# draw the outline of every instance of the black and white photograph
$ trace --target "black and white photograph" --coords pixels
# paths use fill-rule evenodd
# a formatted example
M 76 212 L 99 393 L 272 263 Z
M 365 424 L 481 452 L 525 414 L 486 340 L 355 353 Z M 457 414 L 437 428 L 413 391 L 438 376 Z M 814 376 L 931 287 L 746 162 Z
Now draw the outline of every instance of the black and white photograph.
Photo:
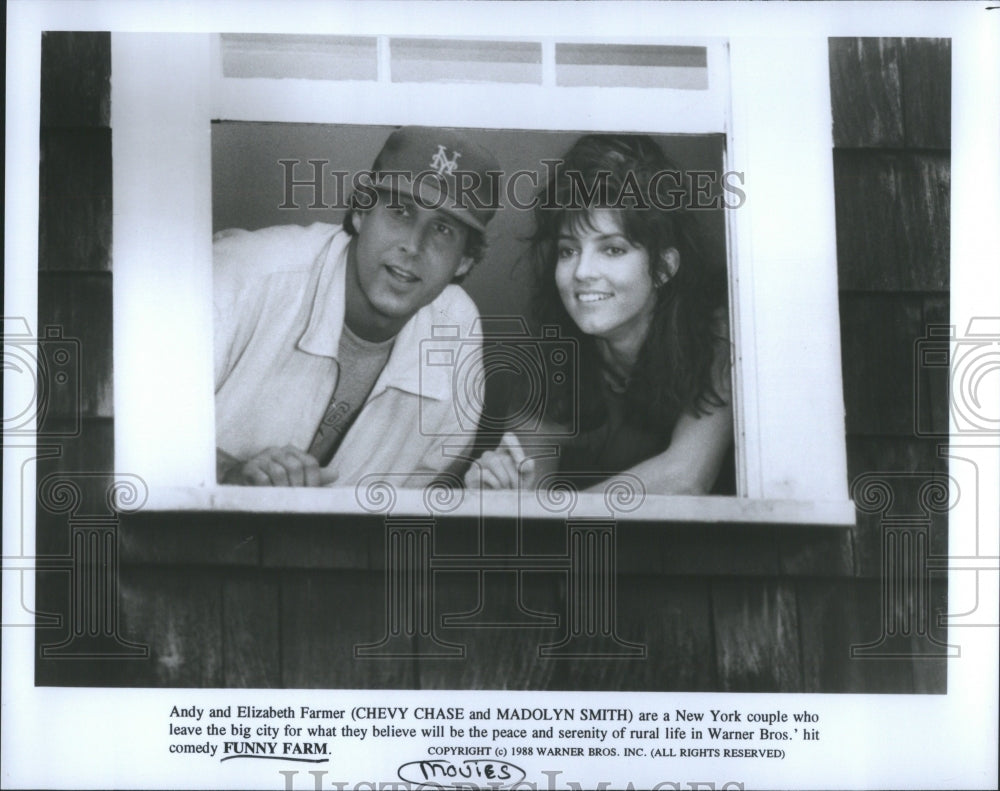
M 1000 448 L 1000 309 L 997 279 L 1000 131 L 1000 13 L 978 3 L 208 3 L 11 3 L 8 12 L 4 352 L 3 787 L 436 788 L 991 788 L 997 781 L 997 465 Z

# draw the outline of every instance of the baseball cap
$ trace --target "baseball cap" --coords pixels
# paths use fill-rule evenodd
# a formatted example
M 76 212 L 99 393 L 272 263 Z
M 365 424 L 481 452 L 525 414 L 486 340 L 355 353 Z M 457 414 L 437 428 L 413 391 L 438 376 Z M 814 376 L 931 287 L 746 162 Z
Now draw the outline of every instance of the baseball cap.
M 500 164 L 492 152 L 471 140 L 463 131 L 445 128 L 407 126 L 394 131 L 385 142 L 372 167 L 372 186 L 381 191 L 410 196 L 421 207 L 439 209 L 472 228 L 483 232 L 499 206 L 500 184 Z

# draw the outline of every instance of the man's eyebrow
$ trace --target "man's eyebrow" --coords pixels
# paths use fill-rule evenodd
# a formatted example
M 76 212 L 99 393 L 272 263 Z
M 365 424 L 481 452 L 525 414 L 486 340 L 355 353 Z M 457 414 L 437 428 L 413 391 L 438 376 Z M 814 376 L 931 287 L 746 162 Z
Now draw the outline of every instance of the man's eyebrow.
M 416 206 L 416 202 L 409 196 L 398 193 L 390 193 L 390 200 L 388 205 L 401 205 L 407 208 L 413 208 Z
M 408 209 L 418 209 L 435 212 L 435 221 L 445 222 L 450 225 L 456 227 L 461 227 L 460 223 L 447 213 L 440 209 L 425 208 L 416 200 L 411 196 L 395 193 L 389 204 L 398 204 Z
M 449 214 L 439 209 L 434 210 L 436 215 L 434 219 L 438 222 L 443 222 L 449 225 L 457 227 L 461 224 Z

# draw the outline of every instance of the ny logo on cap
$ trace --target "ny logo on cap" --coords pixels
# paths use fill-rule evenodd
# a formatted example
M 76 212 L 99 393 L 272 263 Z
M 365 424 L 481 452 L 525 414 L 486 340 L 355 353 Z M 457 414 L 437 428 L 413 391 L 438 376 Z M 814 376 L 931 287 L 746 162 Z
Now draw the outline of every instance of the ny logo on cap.
M 457 161 L 461 154 L 460 152 L 454 151 L 451 159 L 448 158 L 445 146 L 439 144 L 437 151 L 432 157 L 430 161 L 430 167 L 436 171 L 439 176 L 447 175 L 451 175 L 457 165 Z

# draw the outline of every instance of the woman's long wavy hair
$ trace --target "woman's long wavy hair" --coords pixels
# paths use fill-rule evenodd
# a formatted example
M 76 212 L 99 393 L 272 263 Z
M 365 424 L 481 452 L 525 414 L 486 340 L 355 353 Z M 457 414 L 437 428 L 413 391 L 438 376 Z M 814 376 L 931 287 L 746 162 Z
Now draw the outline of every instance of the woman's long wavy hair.
M 726 402 L 713 384 L 712 368 L 722 341 L 728 350 L 728 338 L 719 338 L 717 310 L 725 305 L 724 267 L 709 262 L 704 239 L 687 211 L 690 189 L 681 194 L 686 178 L 653 177 L 665 171 L 681 174 L 651 137 L 642 135 L 586 135 L 569 149 L 547 184 L 540 191 L 535 209 L 535 230 L 528 250 L 537 276 L 535 314 L 542 325 L 558 325 L 564 336 L 575 337 L 580 352 L 578 377 L 569 387 L 548 394 L 546 409 L 548 418 L 565 425 L 577 410 L 581 428 L 592 428 L 605 422 L 601 364 L 594 338 L 583 333 L 569 316 L 556 287 L 557 242 L 561 232 L 590 226 L 592 210 L 611 206 L 628 241 L 646 250 L 654 284 L 666 274 L 663 258 L 669 247 L 678 250 L 680 263 L 676 273 L 659 286 L 652 321 L 635 366 L 625 385 L 626 419 L 669 440 L 675 422 L 683 412 L 702 415 L 708 406 L 721 406 Z M 657 190 L 658 204 L 651 202 L 647 190 L 652 183 Z

